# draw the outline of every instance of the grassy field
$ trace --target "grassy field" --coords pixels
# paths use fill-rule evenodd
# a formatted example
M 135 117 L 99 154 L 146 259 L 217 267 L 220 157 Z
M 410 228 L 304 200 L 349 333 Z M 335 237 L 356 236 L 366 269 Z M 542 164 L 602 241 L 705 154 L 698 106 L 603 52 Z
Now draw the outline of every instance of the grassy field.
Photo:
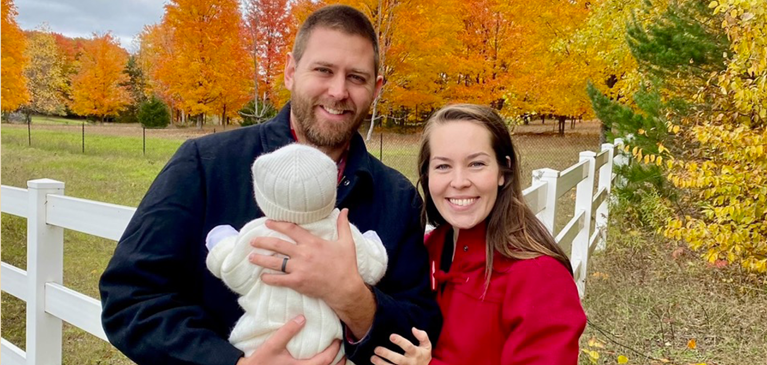
M 32 147 L 28 146 L 26 126 L 2 126 L 2 184 L 26 188 L 26 180 L 46 177 L 66 182 L 66 195 L 130 206 L 137 205 L 151 182 L 175 150 L 184 141 L 185 135 L 169 135 L 147 138 L 147 154 L 142 153 L 142 140 L 135 127 L 125 126 L 116 127 L 121 129 L 97 133 L 86 127 L 85 153 L 82 153 L 82 134 L 77 128 L 50 126 L 33 128 Z M 98 297 L 97 282 L 114 249 L 114 242 L 74 232 L 65 231 L 64 285 L 93 297 Z M 573 134 L 563 137 L 540 135 L 515 135 L 515 142 L 522 156 L 523 170 L 523 186 L 529 185 L 532 169 L 547 167 L 562 169 L 578 161 L 578 152 L 596 149 L 598 137 L 591 135 Z M 64 364 L 130 364 L 128 360 L 107 344 L 73 327 L 65 325 L 64 342 Z M 418 137 L 414 135 L 385 135 L 383 149 L 374 143 L 369 144 L 370 153 L 403 172 L 414 181 Z M 2 214 L 2 260 L 20 268 L 25 268 L 26 242 L 25 220 Z M 7 295 L 2 295 L 3 336 L 22 348 L 24 343 L 24 303 Z M 557 225 L 561 227 L 572 209 L 572 196 L 566 196 L 561 203 L 563 209 Z
M 766 364 L 767 353 L 767 278 L 743 272 L 739 267 L 705 265 L 699 254 L 692 252 L 683 244 L 672 242 L 637 224 L 637 219 L 628 212 L 632 209 L 620 204 L 611 208 L 607 250 L 594 255 L 590 262 L 584 304 L 590 323 L 581 339 L 581 348 L 599 353 L 599 359 L 592 362 L 584 352 L 581 363 L 615 364 L 619 356 L 626 356 L 631 364 L 725 365 L 748 364 Z
M 151 182 L 182 141 L 178 140 L 154 139 L 146 156 L 141 153 L 141 138 L 98 136 L 88 136 L 86 153 L 82 154 L 79 148 L 80 135 L 57 131 L 35 131 L 35 139 L 46 143 L 34 143 L 32 147 L 27 147 L 26 129 L 2 128 L 2 184 L 26 188 L 26 180 L 46 177 L 66 182 L 66 195 L 136 207 Z M 97 279 L 111 257 L 115 242 L 65 230 L 64 260 L 64 285 L 98 299 Z M 130 364 L 125 357 L 106 343 L 76 328 L 65 324 L 64 331 L 64 364 Z M 26 268 L 26 220 L 2 214 L 2 260 L 20 268 Z M 2 295 L 2 308 L 3 337 L 24 349 L 24 303 L 8 295 Z

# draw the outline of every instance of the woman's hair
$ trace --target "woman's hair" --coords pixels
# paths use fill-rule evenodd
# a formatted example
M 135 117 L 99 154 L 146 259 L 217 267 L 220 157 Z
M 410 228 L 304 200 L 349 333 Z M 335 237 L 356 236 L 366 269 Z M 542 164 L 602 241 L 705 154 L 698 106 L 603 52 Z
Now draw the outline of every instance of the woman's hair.
M 530 259 L 544 255 L 553 257 L 562 263 L 572 274 L 572 267 L 566 255 L 556 243 L 551 235 L 527 205 L 522 194 L 520 182 L 520 164 L 507 127 L 496 111 L 488 107 L 470 104 L 455 104 L 446 106 L 433 114 L 427 122 L 422 137 L 418 159 L 419 178 L 418 183 L 423 191 L 425 203 L 422 212 L 422 221 L 438 226 L 446 222 L 437 209 L 429 191 L 429 165 L 431 154 L 429 138 L 433 129 L 438 126 L 457 121 L 467 121 L 483 127 L 489 132 L 491 145 L 496 157 L 500 172 L 504 178 L 504 184 L 498 187 L 497 199 L 486 220 L 487 253 L 486 260 L 486 284 L 488 286 L 493 265 L 493 250 L 508 258 L 521 259 Z

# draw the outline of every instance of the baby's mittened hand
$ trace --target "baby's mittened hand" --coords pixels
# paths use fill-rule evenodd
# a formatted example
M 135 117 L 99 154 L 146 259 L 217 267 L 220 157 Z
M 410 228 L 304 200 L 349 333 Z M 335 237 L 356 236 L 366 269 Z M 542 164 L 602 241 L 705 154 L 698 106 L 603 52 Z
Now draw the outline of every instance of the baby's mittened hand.
M 239 235 L 239 232 L 235 228 L 229 225 L 219 225 L 210 230 L 206 238 L 205 244 L 207 249 L 211 251 L 215 246 L 226 238 Z

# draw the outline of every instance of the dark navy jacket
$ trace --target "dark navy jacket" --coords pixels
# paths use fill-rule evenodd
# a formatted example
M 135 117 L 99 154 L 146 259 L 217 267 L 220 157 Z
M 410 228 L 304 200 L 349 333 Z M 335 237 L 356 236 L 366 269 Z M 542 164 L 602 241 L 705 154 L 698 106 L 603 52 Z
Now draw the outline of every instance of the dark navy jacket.
M 204 242 L 207 233 L 216 225 L 227 224 L 239 228 L 249 221 L 264 215 L 255 204 L 250 167 L 254 158 L 292 142 L 288 105 L 272 120 L 266 123 L 186 141 L 162 170 L 138 207 L 100 281 L 103 326 L 110 342 L 138 364 L 209 364 L 234 365 L 243 353 L 227 342 L 229 332 L 243 312 L 237 302 L 237 296 L 207 270 L 205 263 L 207 252 Z M 343 178 L 338 187 L 337 207 L 348 208 L 350 221 L 362 231 L 375 230 L 381 238 L 389 256 L 388 270 L 384 278 L 374 289 L 377 307 L 371 332 L 360 344 L 345 344 L 346 355 L 357 364 L 368 363 L 375 346 L 393 346 L 388 338 L 391 333 L 399 333 L 413 340 L 410 329 L 414 326 L 428 331 L 434 343 L 442 320 L 430 289 L 427 251 L 423 244 L 423 228 L 419 221 L 420 198 L 416 190 L 405 177 L 368 154 L 361 136 L 355 133 L 351 143 Z

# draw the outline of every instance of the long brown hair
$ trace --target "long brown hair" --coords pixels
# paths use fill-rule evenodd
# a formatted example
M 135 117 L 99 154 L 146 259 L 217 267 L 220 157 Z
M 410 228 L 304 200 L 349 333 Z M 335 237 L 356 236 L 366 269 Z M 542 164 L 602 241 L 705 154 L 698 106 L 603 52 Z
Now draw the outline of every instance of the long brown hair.
M 437 126 L 456 121 L 468 121 L 483 127 L 490 132 L 491 143 L 500 171 L 504 178 L 504 184 L 498 187 L 497 199 L 486 220 L 486 288 L 489 283 L 493 265 L 493 252 L 497 251 L 505 257 L 516 259 L 530 259 L 544 255 L 553 257 L 559 261 L 572 273 L 572 267 L 566 255 L 548 231 L 527 205 L 522 194 L 520 182 L 520 164 L 507 127 L 500 115 L 492 108 L 470 104 L 456 104 L 446 106 L 433 114 L 427 122 L 422 137 L 418 159 L 419 179 L 417 184 L 423 189 L 425 203 L 422 210 L 422 222 L 438 226 L 447 222 L 437 210 L 429 190 L 429 164 L 431 157 L 429 138 L 432 130 Z

